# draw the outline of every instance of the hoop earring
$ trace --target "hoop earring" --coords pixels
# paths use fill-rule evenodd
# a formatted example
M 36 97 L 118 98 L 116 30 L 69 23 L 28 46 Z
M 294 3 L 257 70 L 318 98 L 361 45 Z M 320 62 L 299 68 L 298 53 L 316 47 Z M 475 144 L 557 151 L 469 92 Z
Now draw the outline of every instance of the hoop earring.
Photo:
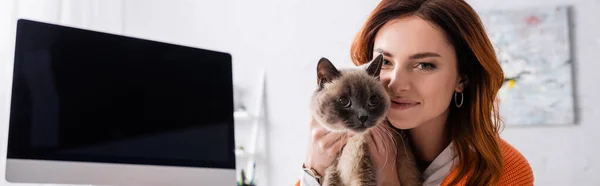
M 464 97 L 464 96 L 462 92 L 455 92 L 454 95 L 455 106 L 458 108 L 459 108 L 463 105 Z M 461 97 L 460 102 L 460 104 L 458 103 L 457 98 L 458 98 L 457 93 L 460 93 Z

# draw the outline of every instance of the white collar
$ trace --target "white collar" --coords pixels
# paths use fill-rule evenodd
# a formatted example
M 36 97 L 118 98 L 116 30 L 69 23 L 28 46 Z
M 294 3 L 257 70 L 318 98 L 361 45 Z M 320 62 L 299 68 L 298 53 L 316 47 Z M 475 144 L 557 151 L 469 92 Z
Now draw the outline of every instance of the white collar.
M 432 162 L 425 170 L 422 175 L 424 181 L 423 185 L 426 186 L 440 185 L 449 173 L 454 166 L 454 162 L 458 160 L 456 155 L 454 149 L 453 143 L 450 143 Z

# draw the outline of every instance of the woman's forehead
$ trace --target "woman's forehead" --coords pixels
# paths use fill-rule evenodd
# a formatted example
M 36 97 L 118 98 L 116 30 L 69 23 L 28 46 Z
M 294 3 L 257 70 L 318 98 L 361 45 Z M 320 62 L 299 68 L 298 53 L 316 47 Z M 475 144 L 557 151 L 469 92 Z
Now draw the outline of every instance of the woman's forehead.
M 427 21 L 415 16 L 411 17 L 408 17 L 392 20 L 387 23 L 380 29 L 375 38 L 373 51 L 377 54 L 382 50 L 392 55 L 410 55 L 416 53 L 430 52 L 447 54 L 448 53 L 453 53 L 452 48 L 447 41 L 443 32 L 434 25 Z

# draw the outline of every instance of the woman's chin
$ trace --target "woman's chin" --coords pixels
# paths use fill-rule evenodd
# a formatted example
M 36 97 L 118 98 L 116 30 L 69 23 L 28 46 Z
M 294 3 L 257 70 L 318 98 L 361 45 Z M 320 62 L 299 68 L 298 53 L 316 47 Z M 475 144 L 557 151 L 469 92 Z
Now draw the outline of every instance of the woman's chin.
M 407 129 L 411 129 L 417 127 L 419 123 L 414 121 L 414 120 L 399 119 L 391 118 L 388 115 L 388 119 L 392 126 L 396 127 L 395 128 L 404 130 Z

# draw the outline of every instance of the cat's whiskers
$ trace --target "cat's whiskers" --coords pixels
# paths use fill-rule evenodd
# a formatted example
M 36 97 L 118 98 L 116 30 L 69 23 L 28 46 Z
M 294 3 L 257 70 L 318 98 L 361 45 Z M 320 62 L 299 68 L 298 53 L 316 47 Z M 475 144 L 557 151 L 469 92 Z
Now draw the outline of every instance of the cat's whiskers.
M 383 165 L 384 166 L 381 166 L 379 171 L 377 172 L 381 172 L 385 166 L 386 164 L 387 166 L 388 157 L 386 152 L 386 154 L 385 161 Z M 384 140 L 383 135 L 382 137 L 381 132 L 375 132 L 379 135 L 380 139 Z M 384 146 L 387 146 L 387 143 L 384 143 Z M 383 148 L 386 150 L 389 148 L 385 147 Z M 380 126 L 375 126 L 378 127 Z M 379 152 L 379 149 L 378 150 Z
M 397 132 L 395 128 L 391 127 L 391 126 L 386 124 L 386 125 L 383 126 L 387 129 L 386 134 L 390 137 L 393 144 L 392 150 L 394 151 L 394 156 L 396 160 L 398 155 L 397 150 L 398 149 L 394 147 L 397 147 L 398 143 L 396 140 L 396 139 L 392 133 L 388 131 Z M 388 147 L 386 150 L 389 149 Z
M 402 148 L 404 149 L 405 153 L 405 154 L 409 154 L 408 153 L 407 145 L 410 145 L 405 142 L 404 135 L 403 136 L 404 131 L 403 130 L 399 130 L 393 127 L 389 121 L 387 121 L 385 122 L 389 125 L 384 125 L 387 127 L 393 130 L 391 130 L 391 131 L 397 134 L 399 137 L 402 143 Z M 398 144 L 395 142 L 396 147 L 398 147 Z M 395 150 L 398 150 L 398 148 L 395 148 Z M 394 138 L 394 142 L 396 139 L 397 138 Z M 407 157 L 405 158 L 409 158 L 411 157 Z

